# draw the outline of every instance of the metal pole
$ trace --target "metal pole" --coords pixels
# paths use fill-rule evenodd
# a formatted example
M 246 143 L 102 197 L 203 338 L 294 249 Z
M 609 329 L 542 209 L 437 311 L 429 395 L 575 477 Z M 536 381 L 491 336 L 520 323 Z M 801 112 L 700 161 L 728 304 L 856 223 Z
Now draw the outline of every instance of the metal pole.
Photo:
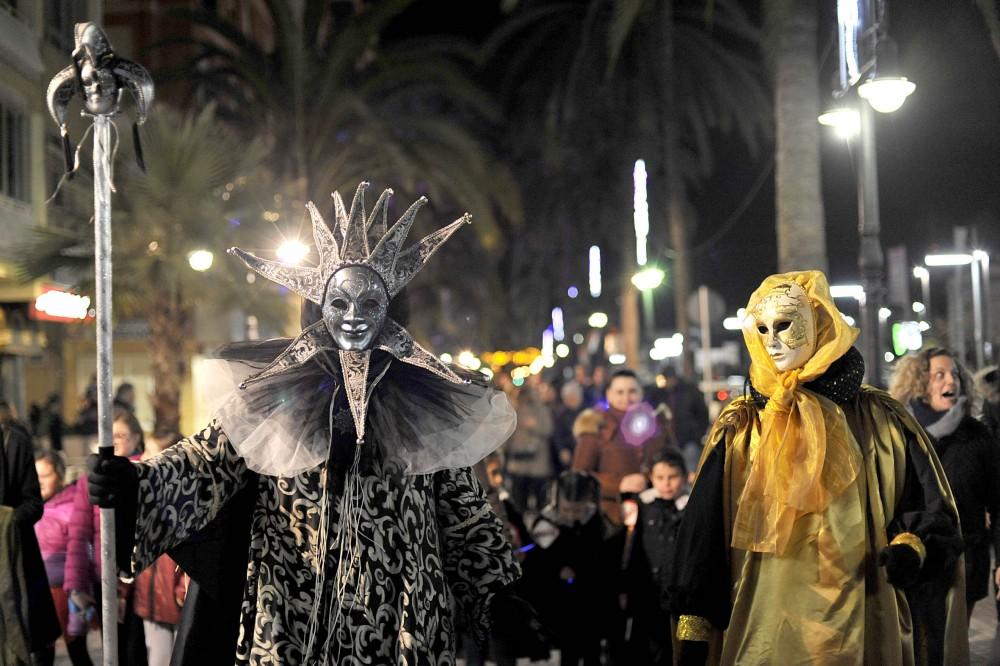
M 990 365 L 993 361 L 993 344 L 992 313 L 990 274 L 990 256 L 984 252 L 980 256 L 979 262 L 982 273 L 982 296 L 984 304 L 983 311 L 983 327 L 985 332 L 984 347 L 985 363 Z
M 976 370 L 981 369 L 984 365 L 984 335 L 981 280 L 981 271 L 978 261 L 974 260 L 970 265 L 973 307 L 974 335 Z
M 655 330 L 653 292 L 650 288 L 642 291 L 643 316 L 644 324 L 644 336 L 647 343 L 653 341 Z
M 929 324 L 933 325 L 931 317 L 931 299 L 929 277 L 929 273 L 925 268 L 925 272 L 920 277 L 923 302 L 925 307 L 924 313 L 924 318 Z
M 884 286 L 883 277 L 884 257 L 880 239 L 880 229 L 877 164 L 874 118 L 874 111 L 866 102 L 860 101 L 859 169 L 858 183 L 859 195 L 859 233 L 860 237 L 859 266 L 865 298 L 861 304 L 861 350 L 866 366 L 866 380 L 872 385 L 883 386 L 882 369 L 884 360 L 880 351 L 878 312 L 883 298 Z
M 704 397 L 707 403 L 712 390 L 711 332 L 709 298 L 709 291 L 707 286 L 701 285 L 698 290 L 699 310 L 701 328 L 702 350 L 702 381 Z
M 114 456 L 112 432 L 113 389 L 112 384 L 112 273 L 111 262 L 110 119 L 104 115 L 95 115 L 94 120 L 93 151 L 95 216 L 94 220 L 97 346 L 97 369 L 99 453 L 102 459 Z M 118 662 L 117 626 L 118 622 L 117 571 L 115 556 L 115 510 L 102 508 L 100 512 L 100 523 L 102 582 L 102 606 L 104 661 L 105 666 L 116 666 Z

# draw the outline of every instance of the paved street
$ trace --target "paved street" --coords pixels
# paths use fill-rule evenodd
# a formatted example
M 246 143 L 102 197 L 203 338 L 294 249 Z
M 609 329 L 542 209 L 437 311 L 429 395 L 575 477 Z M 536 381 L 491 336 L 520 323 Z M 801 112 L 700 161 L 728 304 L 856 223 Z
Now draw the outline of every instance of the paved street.
M 1000 641 L 997 636 L 997 627 L 995 605 L 986 600 L 977 604 L 970 625 L 970 646 L 971 662 L 974 666 L 995 665 L 1000 666 Z M 95 663 L 99 663 L 101 653 L 100 648 L 100 635 L 96 632 L 90 632 L 88 643 L 91 648 L 90 653 Z M 70 662 L 61 643 L 57 647 L 56 665 L 70 666 Z M 545 662 L 545 666 L 555 666 L 559 663 L 557 653 L 553 653 L 549 661 Z M 518 661 L 518 666 L 526 666 L 531 663 L 527 659 Z M 533 662 L 537 666 L 543 662 Z

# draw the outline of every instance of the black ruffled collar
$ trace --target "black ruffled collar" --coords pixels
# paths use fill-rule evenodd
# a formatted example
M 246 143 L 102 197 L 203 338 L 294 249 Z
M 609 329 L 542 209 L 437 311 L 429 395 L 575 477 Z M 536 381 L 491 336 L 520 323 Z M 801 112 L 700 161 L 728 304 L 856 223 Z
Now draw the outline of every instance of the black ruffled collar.
M 842 406 L 854 399 L 860 391 L 865 370 L 865 364 L 862 356 L 856 348 L 851 347 L 844 355 L 832 363 L 823 375 L 813 381 L 802 384 L 803 388 L 810 390 Z M 769 398 L 755 389 L 747 379 L 746 388 L 757 409 L 764 409 Z

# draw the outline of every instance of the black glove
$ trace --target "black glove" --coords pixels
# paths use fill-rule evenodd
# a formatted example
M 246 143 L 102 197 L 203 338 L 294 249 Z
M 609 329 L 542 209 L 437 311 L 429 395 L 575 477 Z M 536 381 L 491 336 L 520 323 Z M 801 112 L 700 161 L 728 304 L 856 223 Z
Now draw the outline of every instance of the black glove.
M 918 581 L 921 567 L 920 557 L 910 545 L 899 543 L 901 544 L 890 545 L 881 551 L 878 561 L 879 565 L 885 567 L 888 580 L 892 585 L 898 588 L 907 588 L 912 586 Z
M 90 503 L 105 508 L 115 508 L 116 555 L 120 570 L 127 570 L 133 550 L 137 508 L 138 476 L 134 465 L 128 458 L 105 454 L 103 449 L 100 455 L 94 454 L 88 456 L 86 464 L 88 471 L 88 498 Z
M 88 482 L 88 498 L 90 503 L 105 508 L 124 508 L 128 504 L 135 505 L 138 485 L 137 474 L 133 464 L 128 458 L 120 456 L 105 456 L 102 451 L 102 455 L 92 454 L 87 458 Z
M 680 654 L 678 662 L 679 666 L 703 666 L 707 662 L 709 650 L 709 643 L 706 641 L 688 641 L 678 641 L 680 648 Z

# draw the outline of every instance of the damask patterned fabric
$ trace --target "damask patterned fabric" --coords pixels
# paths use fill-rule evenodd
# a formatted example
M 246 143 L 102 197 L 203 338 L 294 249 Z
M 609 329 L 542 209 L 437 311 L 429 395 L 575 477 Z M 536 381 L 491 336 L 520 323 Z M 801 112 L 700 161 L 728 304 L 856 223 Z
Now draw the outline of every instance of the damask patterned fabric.
M 374 460 L 344 490 L 359 513 L 356 556 L 341 558 L 337 529 L 342 498 L 330 495 L 324 515 L 322 497 L 337 484 L 328 484 L 326 464 L 293 477 L 260 476 L 253 522 L 236 664 L 341 664 L 449 665 L 455 663 L 453 607 L 483 634 L 491 595 L 516 579 L 520 571 L 497 518 L 470 468 L 451 469 L 425 475 L 402 475 Z M 247 479 L 247 468 L 216 421 L 207 428 L 139 466 L 139 491 L 133 570 L 141 569 L 210 521 Z M 310 617 L 315 611 L 318 630 L 308 654 Z M 325 514 L 326 539 L 320 531 Z

